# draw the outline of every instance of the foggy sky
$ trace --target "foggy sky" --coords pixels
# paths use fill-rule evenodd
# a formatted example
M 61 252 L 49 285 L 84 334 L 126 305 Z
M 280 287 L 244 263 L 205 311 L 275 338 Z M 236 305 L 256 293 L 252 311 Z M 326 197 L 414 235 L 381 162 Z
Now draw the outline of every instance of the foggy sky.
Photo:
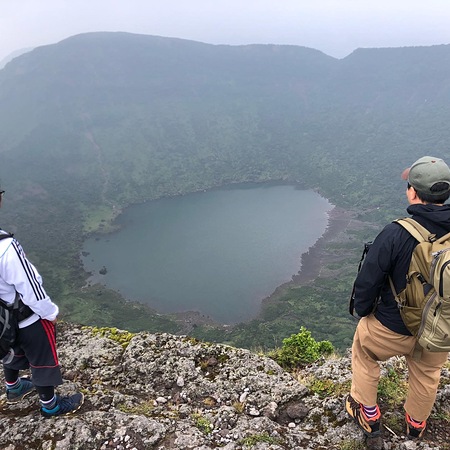
M 94 31 L 120 31 L 189 39 L 215 44 L 247 44 L 254 43 L 291 44 L 315 48 L 340 59 L 359 47 L 393 47 L 444 44 L 450 43 L 450 0 L 430 0 L 426 1 L 410 0 L 0 0 L 0 61 L 11 53 L 20 49 L 55 43 L 75 34 Z

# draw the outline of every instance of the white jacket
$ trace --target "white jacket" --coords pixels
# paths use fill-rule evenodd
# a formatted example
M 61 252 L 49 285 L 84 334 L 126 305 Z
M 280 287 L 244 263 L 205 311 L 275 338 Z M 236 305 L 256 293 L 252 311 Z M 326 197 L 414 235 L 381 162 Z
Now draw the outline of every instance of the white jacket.
M 23 303 L 30 307 L 34 314 L 19 323 L 19 327 L 23 328 L 35 322 L 40 318 L 52 321 L 56 319 L 59 311 L 58 306 L 54 304 L 46 293 L 42 285 L 42 278 L 35 268 L 27 259 L 24 251 L 18 241 L 13 238 L 5 238 L 0 241 L 0 298 L 8 304 L 14 303 L 16 291 L 19 293 Z M 6 234 L 4 230 L 0 230 L 0 234 Z

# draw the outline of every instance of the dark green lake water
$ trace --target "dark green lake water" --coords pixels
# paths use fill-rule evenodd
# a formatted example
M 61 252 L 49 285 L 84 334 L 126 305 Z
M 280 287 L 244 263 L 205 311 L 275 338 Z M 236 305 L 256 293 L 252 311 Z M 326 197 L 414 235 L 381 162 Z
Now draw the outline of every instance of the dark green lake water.
M 121 293 L 125 298 L 146 303 L 161 313 L 188 311 L 198 311 L 220 322 L 230 324 L 254 318 L 259 312 L 261 301 L 300 270 L 302 254 L 308 250 L 324 232 L 328 223 L 328 212 L 333 208 L 330 203 L 315 192 L 299 190 L 292 186 L 253 185 L 210 191 L 154 201 L 128 208 L 117 221 L 122 230 L 107 236 L 89 238 L 84 245 L 84 252 L 89 253 L 84 258 L 85 268 L 93 274 L 90 282 L 99 282 Z M 105 275 L 98 274 L 103 265 L 108 270 Z

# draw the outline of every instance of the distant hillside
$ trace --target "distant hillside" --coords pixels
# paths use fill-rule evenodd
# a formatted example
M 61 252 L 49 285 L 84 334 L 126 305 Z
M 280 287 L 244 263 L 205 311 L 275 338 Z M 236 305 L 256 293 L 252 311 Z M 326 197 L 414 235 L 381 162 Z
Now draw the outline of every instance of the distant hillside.
M 23 186 L 22 176 L 47 191 L 64 190 L 74 205 L 88 203 L 94 209 L 105 202 L 122 206 L 130 202 L 193 190 L 233 181 L 285 178 L 302 179 L 308 186 L 320 186 L 327 196 L 335 197 L 335 186 L 347 185 L 351 191 L 372 174 L 366 168 L 373 168 L 373 181 L 380 178 L 378 171 L 396 173 L 403 167 L 406 155 L 414 157 L 431 148 L 444 153 L 450 136 L 446 123 L 450 101 L 450 46 L 412 48 L 359 50 L 342 60 L 336 60 L 318 51 L 302 47 L 265 45 L 235 46 L 217 46 L 176 39 L 118 33 L 90 33 L 69 38 L 57 44 L 38 48 L 16 59 L 0 72 L 0 143 L 7 170 Z M 23 173 L 26 161 L 33 166 L 32 173 Z M 371 155 L 377 156 L 377 167 L 372 167 Z
M 0 71 L 0 136 L 1 182 L 8 192 L 2 212 L 2 227 L 15 231 L 46 278 L 48 286 L 63 303 L 70 316 L 88 321 L 100 318 L 107 324 L 124 317 L 119 311 L 104 313 L 111 303 L 98 293 L 82 291 L 84 276 L 78 256 L 85 233 L 108 228 L 111 219 L 126 205 L 168 195 L 175 195 L 235 182 L 281 180 L 296 182 L 308 188 L 314 188 L 342 208 L 360 208 L 366 219 L 380 220 L 402 212 L 399 173 L 410 162 L 428 152 L 450 159 L 450 46 L 358 50 L 340 61 L 315 50 L 296 46 L 264 45 L 232 46 L 205 44 L 186 40 L 121 33 L 89 33 L 69 38 L 57 44 L 41 47 L 15 58 Z M 165 323 L 169 331 L 176 331 L 176 325 Z M 149 326 L 138 312 L 143 327 Z M 159 317 L 153 326 L 160 327 Z M 118 325 L 130 328 L 128 323 Z
M 5 57 L 1 60 L 0 61 L 0 69 L 1 69 L 9 62 L 13 59 L 23 54 L 32 50 L 33 48 L 29 47 L 31 48 L 27 48 L 19 49 L 11 53 Z

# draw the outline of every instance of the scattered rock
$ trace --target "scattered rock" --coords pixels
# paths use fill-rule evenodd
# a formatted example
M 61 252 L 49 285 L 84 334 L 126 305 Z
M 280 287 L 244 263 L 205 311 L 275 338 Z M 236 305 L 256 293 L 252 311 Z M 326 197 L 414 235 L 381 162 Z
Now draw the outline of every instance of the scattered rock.
M 38 413 L 38 397 L 32 396 L 15 405 L 7 405 L 4 398 L 0 402 L 0 448 L 10 450 L 27 447 L 40 450 L 61 449 L 107 450 L 112 449 L 150 449 L 211 450 L 219 447 L 225 450 L 241 450 L 254 441 L 254 448 L 262 450 L 300 449 L 315 450 L 357 448 L 365 439 L 354 423 L 348 421 L 342 408 L 345 394 L 321 396 L 313 392 L 297 379 L 330 380 L 336 385 L 348 383 L 351 378 L 349 355 L 319 362 L 303 369 L 296 379 L 269 358 L 258 356 L 252 352 L 223 345 L 203 343 L 184 336 L 142 333 L 128 336 L 127 340 L 120 339 L 120 331 L 103 337 L 88 328 L 59 322 L 57 340 L 65 383 L 57 389 L 65 395 L 81 389 L 85 394 L 86 402 L 76 415 L 51 419 L 43 419 Z M 385 431 L 382 441 L 383 450 L 400 449 L 443 450 L 447 448 L 450 424 L 443 419 L 431 419 L 426 439 L 415 447 L 398 430 L 395 436 Z M 449 417 L 450 391 L 449 369 L 444 368 L 433 417 Z

